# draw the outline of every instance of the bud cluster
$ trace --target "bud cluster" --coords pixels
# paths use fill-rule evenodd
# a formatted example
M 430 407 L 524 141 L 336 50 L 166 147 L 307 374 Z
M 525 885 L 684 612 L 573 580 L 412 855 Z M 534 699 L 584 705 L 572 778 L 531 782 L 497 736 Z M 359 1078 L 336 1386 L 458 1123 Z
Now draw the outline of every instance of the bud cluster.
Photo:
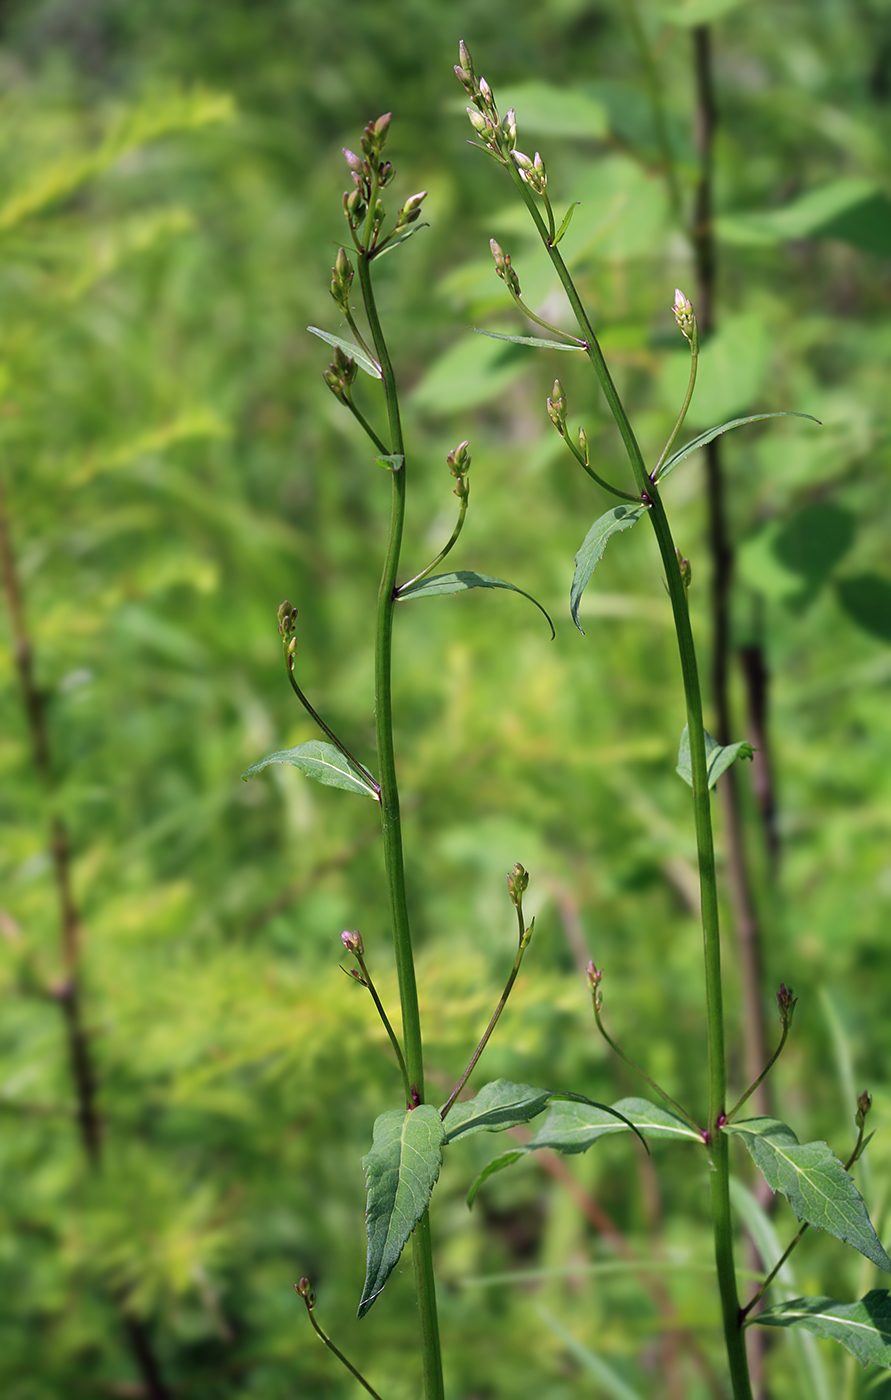
M 355 360 L 345 354 L 341 347 L 337 346 L 331 363 L 322 376 L 336 398 L 345 405 L 349 405 L 351 401 L 351 387 L 356 377 L 358 370 Z
M 555 379 L 552 392 L 552 397 L 547 398 L 547 408 L 550 419 L 561 437 L 565 439 L 566 433 L 566 402 L 564 392 L 560 381 Z
M 792 1016 L 797 1000 L 793 994 L 792 989 L 787 989 L 785 985 L 781 983 L 777 996 L 778 1007 L 781 1021 L 785 1030 L 791 1024 Z
M 349 295 L 354 276 L 354 269 L 344 248 L 339 248 L 334 267 L 332 269 L 331 295 L 341 311 L 345 313 L 349 311 Z
M 400 231 L 415 222 L 420 217 L 421 205 L 427 194 L 426 190 L 411 196 L 398 212 L 395 231 Z
M 692 342 L 696 326 L 694 313 L 690 302 L 680 289 L 676 289 L 674 302 L 672 308 L 677 324 L 686 338 Z
M 519 910 L 522 903 L 522 896 L 528 886 L 529 880 L 529 875 L 522 865 L 518 863 L 514 867 L 513 871 L 509 873 L 507 879 L 509 895 L 514 906 Z
M 288 600 L 284 600 L 278 610 L 278 621 L 280 634 L 282 635 L 283 639 L 287 639 L 291 636 L 297 616 L 297 609 L 291 605 Z
M 484 147 L 503 164 L 507 164 L 508 158 L 515 149 L 517 136 L 515 111 L 511 108 L 504 119 L 500 119 L 491 89 L 485 79 L 476 77 L 470 52 L 463 39 L 459 45 L 460 64 L 455 66 L 455 73 L 473 103 L 467 110 L 468 116 Z
M 456 480 L 456 485 L 454 493 L 462 503 L 467 501 L 469 494 L 469 485 L 467 478 L 472 459 L 468 451 L 468 440 L 465 440 L 448 454 L 446 460 L 451 473 Z
M 857 1099 L 857 1109 L 855 1117 L 855 1122 L 858 1130 L 862 1131 L 867 1116 L 872 1106 L 872 1098 L 868 1091 L 864 1091 Z
M 315 1295 L 311 1287 L 309 1279 L 304 1277 L 298 1283 L 294 1285 L 295 1290 L 304 1300 L 309 1311 L 312 1311 L 315 1303 Z
M 537 151 L 533 160 L 521 152 L 513 150 L 512 157 L 518 168 L 522 178 L 540 197 L 545 195 L 547 184 L 547 175 L 543 161 L 540 155 Z
M 341 941 L 343 946 L 346 951 L 360 957 L 364 955 L 364 945 L 360 934 L 356 931 L 352 931 L 344 930 L 341 935 Z
M 495 260 L 496 272 L 507 284 L 514 296 L 519 297 L 521 292 L 518 276 L 512 267 L 510 255 L 505 253 L 495 239 L 490 239 L 490 249 Z
M 604 970 L 596 968 L 595 964 L 592 959 L 587 966 L 587 977 L 593 1000 L 595 1012 L 599 1013 L 602 1006 L 602 997 L 601 984 Z
M 394 172 L 391 162 L 380 159 L 393 113 L 387 113 L 367 124 L 361 137 L 362 157 L 344 147 L 343 153 L 352 177 L 354 188 L 343 195 L 344 212 L 354 234 L 366 218 L 370 204 L 374 199 L 374 208 L 372 224 L 372 244 L 376 239 L 385 217 L 383 203 L 375 197 L 377 190 L 386 186 L 392 180 Z

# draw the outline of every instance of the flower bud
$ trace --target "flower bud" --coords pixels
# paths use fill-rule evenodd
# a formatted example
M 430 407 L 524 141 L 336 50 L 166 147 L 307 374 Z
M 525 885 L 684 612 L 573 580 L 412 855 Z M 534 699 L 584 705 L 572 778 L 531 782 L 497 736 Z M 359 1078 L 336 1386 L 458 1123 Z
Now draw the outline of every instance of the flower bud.
M 676 289 L 674 302 L 672 308 L 677 324 L 688 341 L 692 340 L 695 327 L 695 319 L 691 303 L 680 289 Z
M 485 136 L 490 125 L 482 114 L 472 107 L 467 107 L 466 110 L 470 121 L 477 133 L 481 136 Z
M 513 160 L 522 172 L 528 171 L 533 169 L 533 161 L 525 154 L 517 150 L 512 150 L 512 156 Z
M 361 158 L 356 154 L 347 148 L 343 148 L 343 154 L 351 171 L 355 174 L 361 173 L 363 168 L 363 163 Z
M 676 547 L 675 551 L 685 592 L 689 592 L 692 576 L 692 571 L 689 559 L 682 557 L 679 549 Z M 782 1015 L 782 1002 L 781 1005 L 781 1017 Z M 781 987 L 781 991 L 786 990 Z M 780 995 L 778 993 L 778 1002 Z
M 308 1278 L 304 1277 L 298 1283 L 294 1285 L 295 1290 L 304 1300 L 310 1313 L 313 1310 L 315 1302 L 315 1295 L 311 1288 L 310 1282 Z
M 287 599 L 278 607 L 278 620 L 279 630 L 283 638 L 288 638 L 293 630 L 294 623 L 297 616 L 297 609 L 293 607 Z
M 494 98 L 490 87 L 484 77 L 479 80 L 479 94 L 485 106 L 491 110 L 494 106 Z
M 602 1006 L 602 997 L 601 984 L 604 970 L 596 968 L 595 964 L 592 959 L 587 966 L 587 977 L 592 996 L 595 1012 L 599 1014 Z
M 520 909 L 522 901 L 522 896 L 528 886 L 529 880 L 529 875 L 522 865 L 518 863 L 514 867 L 513 871 L 509 873 L 507 879 L 509 896 L 516 909 Z
M 515 296 L 519 297 L 521 289 L 518 277 L 512 267 L 510 256 L 504 252 L 495 239 L 490 239 L 490 248 L 495 262 L 497 275 L 505 281 Z
M 792 989 L 787 989 L 785 985 L 781 983 L 780 988 L 777 994 L 777 1000 L 779 1012 L 782 1023 L 785 1029 L 791 1024 L 792 1014 L 797 1001 L 793 994 Z
M 380 163 L 378 171 L 378 177 L 381 188 L 390 183 L 395 172 L 391 162 L 385 161 Z
M 392 112 L 384 114 L 377 119 L 373 125 L 374 134 L 378 139 L 382 147 L 387 134 L 389 126 L 392 120 Z
M 547 399 L 547 406 L 549 417 L 560 435 L 565 438 L 566 430 L 566 403 L 563 389 L 559 380 L 555 380 L 551 397 Z
M 344 949 L 348 952 L 358 956 L 364 955 L 364 945 L 360 934 L 356 931 L 352 931 L 344 930 L 341 935 L 341 941 Z
M 459 43 L 459 59 L 463 68 L 471 78 L 475 77 L 471 53 L 465 41 L 461 40 Z
M 866 1090 L 858 1097 L 857 1104 L 857 1111 L 855 1117 L 855 1121 L 858 1131 L 862 1129 L 865 1123 L 866 1118 L 872 1106 L 872 1099 L 870 1094 Z
M 512 152 L 515 147 L 517 138 L 517 131 L 516 114 L 515 109 L 510 108 L 502 122 L 502 129 L 505 135 L 509 147 Z

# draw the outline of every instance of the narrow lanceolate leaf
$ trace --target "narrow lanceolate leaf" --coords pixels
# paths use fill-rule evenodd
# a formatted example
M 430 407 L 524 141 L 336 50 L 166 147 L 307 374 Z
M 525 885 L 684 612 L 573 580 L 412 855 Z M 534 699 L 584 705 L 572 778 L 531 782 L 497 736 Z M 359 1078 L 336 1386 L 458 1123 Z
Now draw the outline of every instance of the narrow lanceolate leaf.
M 515 592 L 531 601 L 545 617 L 551 629 L 552 640 L 556 633 L 550 616 L 532 595 L 504 580 L 470 571 L 458 571 L 424 578 L 396 592 L 397 602 L 417 598 L 458 593 L 474 588 L 502 589 Z
M 529 346 L 537 348 L 545 348 L 566 351 L 573 351 L 582 350 L 586 347 L 582 343 L 549 340 L 532 337 L 509 335 L 478 328 L 473 328 L 476 334 L 516 344 Z
M 575 208 L 580 202 L 575 200 L 569 207 L 556 233 L 551 245 L 552 247 L 556 247 L 563 237 L 569 226 Z
M 471 1100 L 455 1103 L 445 1120 L 447 1144 L 460 1138 L 480 1131 L 499 1132 L 528 1122 L 539 1114 L 551 1103 L 570 1101 L 585 1105 L 613 1119 L 618 1127 L 631 1128 L 632 1124 L 620 1116 L 618 1109 L 611 1110 L 601 1105 L 594 1105 L 584 1096 L 539 1088 L 498 1079 L 487 1085 Z
M 354 359 L 358 366 L 372 377 L 381 379 L 381 372 L 377 365 L 358 344 L 345 338 L 334 335 L 314 326 L 308 326 L 307 330 L 332 346 L 340 347 L 346 355 Z
M 584 634 L 579 618 L 579 607 L 582 596 L 594 569 L 602 557 L 607 542 L 612 534 L 630 528 L 643 516 L 648 508 L 644 505 L 636 506 L 619 505 L 600 517 L 591 528 L 575 558 L 575 568 L 570 597 L 570 608 L 572 617 L 579 630 Z
M 658 479 L 660 483 L 682 460 L 697 450 L 703 447 L 718 436 L 737 427 L 757 421 L 784 416 L 793 416 L 807 419 L 819 424 L 821 422 L 811 415 L 793 412 L 774 412 L 752 415 L 735 419 L 705 431 L 667 458 L 659 472 Z
M 799 1220 L 807 1221 L 813 1227 L 825 1230 L 856 1249 L 880 1268 L 891 1272 L 891 1261 L 878 1238 L 870 1220 L 865 1204 L 853 1180 L 840 1161 L 824 1142 L 799 1143 L 795 1134 L 787 1125 L 773 1118 L 762 1117 L 725 1125 L 724 1131 L 740 1135 L 753 1159 L 771 1188 L 779 1191 L 786 1197 Z
M 313 740 L 291 749 L 273 753 L 248 768 L 241 776 L 245 780 L 272 764 L 280 763 L 295 766 L 307 776 L 320 783 L 367 795 L 379 801 L 378 793 L 362 772 L 331 744 Z
M 366 1314 L 383 1288 L 413 1230 L 426 1209 L 441 1167 L 444 1128 L 438 1112 L 433 1106 L 424 1104 L 412 1110 L 392 1110 L 378 1117 L 374 1125 L 372 1149 L 362 1160 L 366 1176 L 367 1204 L 366 1214 L 367 1256 L 366 1278 L 358 1311 L 359 1318 Z
M 723 747 L 705 730 L 705 742 L 706 760 L 709 788 L 713 788 L 717 781 L 736 759 L 753 759 L 755 748 L 746 741 L 739 741 Z M 678 755 L 677 772 L 689 786 L 693 786 L 692 769 L 688 729 L 685 725 L 681 738 Z
M 809 1297 L 795 1299 L 770 1308 L 752 1318 L 752 1324 L 780 1327 L 799 1327 L 819 1338 L 836 1340 L 863 1364 L 874 1363 L 887 1368 L 891 1366 L 891 1294 L 883 1290 L 873 1290 L 857 1303 L 842 1303 L 827 1297 Z
M 467 1201 L 470 1206 L 480 1187 L 489 1177 L 537 1149 L 550 1148 L 568 1154 L 585 1152 L 603 1137 L 619 1132 L 633 1130 L 644 1139 L 686 1141 L 702 1144 L 703 1137 L 681 1118 L 666 1109 L 642 1099 L 632 1097 L 620 1100 L 610 1107 L 574 1101 L 555 1101 L 545 1121 L 530 1141 L 499 1156 L 487 1165 L 471 1186 Z

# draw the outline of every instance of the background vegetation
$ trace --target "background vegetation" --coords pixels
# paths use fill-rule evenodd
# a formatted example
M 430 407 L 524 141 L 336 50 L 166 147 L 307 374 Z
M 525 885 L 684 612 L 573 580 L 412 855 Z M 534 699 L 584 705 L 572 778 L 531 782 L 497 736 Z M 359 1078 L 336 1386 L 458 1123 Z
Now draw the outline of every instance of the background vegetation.
M 669 312 L 675 285 L 692 292 L 691 248 L 676 223 L 653 119 L 647 54 L 658 71 L 683 200 L 695 176 L 691 29 L 695 1 L 626 5 L 588 0 L 364 3 L 31 0 L 0 11 L 0 481 L 38 685 L 45 692 L 52 784 L 39 781 L 7 612 L 0 662 L 0 1110 L 0 1392 L 14 1400 L 153 1393 L 135 1336 L 150 1347 L 169 1394 L 260 1399 L 358 1393 L 311 1335 L 291 1284 L 309 1274 L 324 1325 L 391 1400 L 418 1393 L 411 1280 L 394 1277 L 369 1322 L 354 1322 L 364 1267 L 362 1156 L 375 1114 L 399 1102 L 399 1080 L 371 1004 L 339 970 L 341 929 L 360 927 L 380 991 L 396 1002 L 373 806 L 276 769 L 245 785 L 238 775 L 264 753 L 314 736 L 283 681 L 274 613 L 285 595 L 300 608 L 298 675 L 313 701 L 366 756 L 373 741 L 371 645 L 387 482 L 320 378 L 326 351 L 303 328 L 335 325 L 328 289 L 346 182 L 341 152 L 368 119 L 390 109 L 397 195 L 427 189 L 427 230 L 381 267 L 383 313 L 406 394 L 415 468 L 406 568 L 421 568 L 452 524 L 448 449 L 471 438 L 472 504 L 458 564 L 511 579 L 540 598 L 558 620 L 557 642 L 520 598 L 483 594 L 406 608 L 396 638 L 398 739 L 431 1085 L 446 1096 L 491 1010 L 514 952 L 504 874 L 522 860 L 537 932 L 486 1071 L 610 1099 L 639 1088 L 595 1037 L 581 966 L 606 966 L 606 1014 L 616 1035 L 672 1091 L 704 1096 L 704 1036 L 687 791 L 673 774 L 683 710 L 667 604 L 648 531 L 613 546 L 584 599 L 582 639 L 567 617 L 572 556 L 602 508 L 546 421 L 545 398 L 557 371 L 604 464 L 617 459 L 614 431 L 563 361 L 469 335 L 472 324 L 523 334 L 487 252 L 490 235 L 510 250 L 532 305 L 549 302 L 548 272 L 493 165 L 473 152 L 452 65 L 462 36 L 506 109 L 515 93 L 523 149 L 541 148 L 561 200 L 581 199 L 566 246 L 602 317 L 603 340 L 648 449 L 665 440 L 688 359 Z M 873 1092 L 876 1136 L 860 1178 L 881 1235 L 890 1159 L 888 915 L 891 911 L 891 576 L 888 569 L 891 23 L 882 0 L 711 3 L 717 96 L 718 330 L 704 358 L 691 427 L 761 408 L 814 412 L 824 423 L 748 429 L 727 440 L 728 510 L 737 558 L 734 643 L 761 641 L 768 664 L 781 871 L 772 881 L 754 798 L 747 796 L 765 939 L 765 1006 L 782 978 L 801 999 L 777 1082 L 790 1123 L 846 1154 L 853 1141 L 853 1087 Z M 448 1385 L 454 1397 L 713 1396 L 721 1345 L 702 1188 L 676 1150 L 649 1162 L 625 1141 L 564 1162 L 531 1162 L 494 1180 L 468 1214 L 465 1187 L 499 1143 L 476 1138 L 450 1155 L 434 1211 Z M 53 820 L 68 830 L 80 927 L 79 1005 L 97 1068 L 102 1163 L 92 1165 L 78 1131 L 64 1016 L 66 968 L 50 836 Z M 776 1396 L 880 1394 L 886 1387 L 823 1343 L 807 1375 L 784 1339 L 767 1362 Z M 695 458 L 670 488 L 692 578 L 697 635 L 710 645 L 702 469 Z M 853 1255 L 813 1232 L 795 1259 L 799 1291 L 851 1296 L 873 1284 Z M 714 1331 L 691 1353 L 683 1329 L 704 1320 Z

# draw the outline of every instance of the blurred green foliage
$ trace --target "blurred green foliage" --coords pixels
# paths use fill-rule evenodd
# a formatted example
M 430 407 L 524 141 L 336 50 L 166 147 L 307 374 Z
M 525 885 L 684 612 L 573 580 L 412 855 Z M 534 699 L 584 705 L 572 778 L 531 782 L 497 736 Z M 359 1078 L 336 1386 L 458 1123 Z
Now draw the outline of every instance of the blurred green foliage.
M 687 359 L 670 317 L 674 285 L 691 288 L 691 250 L 673 222 L 641 50 L 625 6 L 587 0 L 363 3 L 40 0 L 0 12 L 0 323 L 0 471 L 40 685 L 47 691 L 55 789 L 48 800 L 35 777 L 11 645 L 1 649 L 0 1392 L 12 1400 L 143 1393 L 112 1297 L 127 1293 L 175 1394 L 258 1399 L 357 1392 L 311 1335 L 290 1285 L 310 1274 L 324 1327 L 391 1400 L 416 1394 L 415 1317 L 407 1264 L 363 1325 L 354 1320 L 364 1270 L 362 1156 L 376 1115 L 401 1095 L 386 1038 L 363 994 L 338 971 L 341 928 L 360 927 L 381 994 L 396 1001 L 373 807 L 284 769 L 242 784 L 238 775 L 265 752 L 315 737 L 282 678 L 274 611 L 284 595 L 297 604 L 300 684 L 367 762 L 373 746 L 371 640 L 388 483 L 321 379 L 326 354 L 305 325 L 336 327 L 327 288 L 342 223 L 343 157 L 366 120 L 390 109 L 397 196 L 428 188 L 427 229 L 380 268 L 382 313 L 404 389 L 413 462 L 406 570 L 417 571 L 447 536 L 454 515 L 445 452 L 467 436 L 474 456 L 472 505 L 455 564 L 512 579 L 561 619 L 556 643 L 523 599 L 490 593 L 420 603 L 399 615 L 396 688 L 398 740 L 431 1091 L 446 1097 L 489 1015 L 513 955 L 504 873 L 522 860 L 537 934 L 487 1062 L 487 1073 L 611 1098 L 640 1088 L 594 1037 L 580 964 L 597 957 L 611 1030 L 675 1094 L 702 1100 L 704 1031 L 687 791 L 673 773 L 683 716 L 673 636 L 651 541 L 639 530 L 612 547 L 584 599 L 582 640 L 566 609 L 574 552 L 602 507 L 547 423 L 545 400 L 556 372 L 604 470 L 619 461 L 614 432 L 573 359 L 470 335 L 473 324 L 524 334 L 492 269 L 489 236 L 510 250 L 530 305 L 561 315 L 545 265 L 493 165 L 467 149 L 463 100 L 450 69 L 463 36 L 504 107 L 515 100 L 523 149 L 541 147 L 562 206 L 581 199 L 565 243 L 643 442 L 657 452 L 672 423 Z M 792 408 L 821 418 L 747 428 L 725 447 L 731 526 L 739 552 L 734 627 L 766 644 L 783 855 L 780 889 L 763 882 L 768 1002 L 781 977 L 801 996 L 792 1041 L 775 1076 L 787 1119 L 846 1155 L 854 1136 L 850 1080 L 874 1092 L 877 1135 L 860 1179 L 868 1194 L 891 1166 L 887 925 L 891 904 L 891 615 L 889 451 L 891 22 L 881 0 L 739 3 L 639 0 L 640 25 L 660 82 L 683 197 L 695 172 L 689 21 L 713 16 L 718 103 L 719 331 L 705 351 L 691 429 L 746 411 Z M 493 1181 L 469 1216 L 462 1195 L 498 1142 L 476 1138 L 450 1154 L 433 1206 L 448 1387 L 456 1398 L 609 1394 L 708 1396 L 721 1347 L 702 1191 L 677 1150 L 645 1160 L 625 1142 L 559 1166 L 530 1163 Z M 90 1171 L 77 1139 L 62 1017 L 49 991 L 60 978 L 59 912 L 47 844 L 51 809 L 71 830 L 83 934 L 84 1007 L 99 1072 L 106 1155 L 101 1176 Z M 668 488 L 678 533 L 694 567 L 691 606 L 706 649 L 708 574 L 701 467 L 693 457 Z M 773 1394 L 859 1395 L 834 1347 L 800 1356 L 784 1337 L 768 1357 Z M 863 1292 L 872 1282 L 834 1242 L 814 1234 L 794 1258 L 799 1291 Z M 734 1036 L 740 1014 L 728 917 L 728 1005 Z M 516 1270 L 541 1270 L 537 1284 L 486 1281 Z M 581 1186 L 613 1225 L 578 1208 Z M 884 1194 L 869 1199 L 881 1235 Z

